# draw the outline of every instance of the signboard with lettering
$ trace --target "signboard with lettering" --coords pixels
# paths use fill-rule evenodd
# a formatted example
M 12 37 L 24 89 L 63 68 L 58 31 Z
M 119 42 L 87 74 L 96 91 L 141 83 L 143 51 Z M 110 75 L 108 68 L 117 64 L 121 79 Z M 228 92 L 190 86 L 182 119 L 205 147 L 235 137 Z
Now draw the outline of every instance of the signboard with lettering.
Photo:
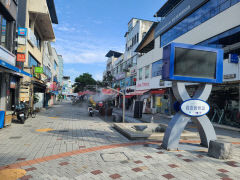
M 18 36 L 18 45 L 26 45 L 26 38 L 23 36 Z
M 26 55 L 24 54 L 17 54 L 17 61 L 20 62 L 25 62 L 26 58 Z
M 236 63 L 236 65 L 239 61 L 239 57 L 238 54 L 229 54 L 229 62 L 232 63 Z
M 224 74 L 224 79 L 235 79 L 236 78 L 236 74 L 226 74 L 225 76 Z
M 43 74 L 43 67 L 35 67 L 35 73 Z
M 23 45 L 19 45 L 17 49 L 18 54 L 19 53 L 24 53 L 22 54 L 26 53 L 26 46 Z
M 181 110 L 183 113 L 192 117 L 197 117 L 202 116 L 208 113 L 210 109 L 210 106 L 205 101 L 198 99 L 190 99 L 186 101 L 184 101 L 181 105 Z
M 21 36 L 26 36 L 27 34 L 27 28 L 23 28 L 19 27 L 18 30 L 18 35 Z

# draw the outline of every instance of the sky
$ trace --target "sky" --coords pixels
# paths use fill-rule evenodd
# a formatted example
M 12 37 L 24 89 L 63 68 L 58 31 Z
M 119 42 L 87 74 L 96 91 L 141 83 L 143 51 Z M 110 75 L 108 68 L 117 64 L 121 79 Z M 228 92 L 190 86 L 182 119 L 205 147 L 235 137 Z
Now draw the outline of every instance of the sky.
M 53 26 L 55 32 L 56 40 L 57 41 L 51 44 L 56 48 L 58 54 L 62 55 L 64 60 L 64 75 L 71 77 L 72 82 L 74 82 L 75 78 L 86 72 L 92 74 L 93 78 L 97 80 L 102 80 L 103 72 L 106 68 L 106 63 L 107 59 L 105 56 L 109 50 L 114 50 L 120 52 L 124 52 L 125 42 L 124 34 L 127 32 L 128 24 L 132 17 L 149 20 L 156 21 L 159 19 L 152 17 L 160 8 L 164 4 L 165 0 L 55 0 L 55 3 L 59 24 Z

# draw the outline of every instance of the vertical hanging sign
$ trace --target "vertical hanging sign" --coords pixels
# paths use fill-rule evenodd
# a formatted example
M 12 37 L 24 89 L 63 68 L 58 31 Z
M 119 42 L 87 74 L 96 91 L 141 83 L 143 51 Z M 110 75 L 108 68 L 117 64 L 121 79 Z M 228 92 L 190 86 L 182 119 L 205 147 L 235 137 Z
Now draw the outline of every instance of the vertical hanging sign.
M 25 28 L 19 27 L 18 30 L 18 41 L 17 56 L 17 61 L 20 62 L 25 62 L 26 58 L 26 40 L 27 32 L 27 28 Z

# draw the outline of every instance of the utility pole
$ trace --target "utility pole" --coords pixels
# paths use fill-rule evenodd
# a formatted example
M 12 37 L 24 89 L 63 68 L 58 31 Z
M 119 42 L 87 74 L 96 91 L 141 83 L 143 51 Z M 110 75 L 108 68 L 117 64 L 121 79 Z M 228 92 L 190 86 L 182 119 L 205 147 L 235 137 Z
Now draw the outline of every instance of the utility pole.
M 123 95 L 123 108 L 122 113 L 123 119 L 123 123 L 125 123 L 125 94 L 119 91 L 108 86 L 107 88 L 112 90 L 122 95 Z

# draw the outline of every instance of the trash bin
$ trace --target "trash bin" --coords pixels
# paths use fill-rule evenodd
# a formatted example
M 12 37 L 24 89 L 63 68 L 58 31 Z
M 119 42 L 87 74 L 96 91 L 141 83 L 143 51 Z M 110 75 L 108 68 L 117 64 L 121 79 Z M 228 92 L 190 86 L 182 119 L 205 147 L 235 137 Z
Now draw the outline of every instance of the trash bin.
M 142 118 L 143 103 L 143 101 L 137 101 L 135 102 L 134 113 L 134 118 Z
M 4 126 L 4 125 L 5 111 L 0 111 L 0 128 L 3 128 Z

